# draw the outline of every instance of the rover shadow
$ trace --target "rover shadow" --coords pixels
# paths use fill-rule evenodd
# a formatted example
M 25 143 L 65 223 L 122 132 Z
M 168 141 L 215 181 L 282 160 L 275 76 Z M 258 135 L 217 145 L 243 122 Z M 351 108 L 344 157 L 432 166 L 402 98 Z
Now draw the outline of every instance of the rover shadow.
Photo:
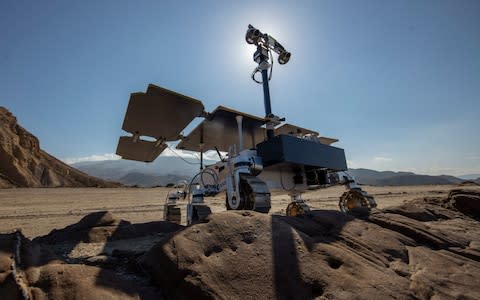
M 319 243 L 332 243 L 341 239 L 340 234 L 344 226 L 349 222 L 357 218 L 338 211 L 328 210 L 314 210 L 308 215 L 294 217 L 290 217 L 277 215 L 272 215 L 272 242 L 274 283 L 275 295 L 275 299 L 311 299 L 323 295 L 324 291 L 324 287 L 323 283 L 316 281 L 310 282 L 306 282 L 302 274 L 299 256 L 303 250 L 304 245 L 308 251 L 312 251 L 315 245 Z M 327 263 L 332 268 L 337 268 L 343 263 L 335 257 L 327 257 Z
M 182 230 L 184 226 L 164 221 L 158 221 L 135 224 L 122 220 L 115 219 L 109 212 L 101 211 L 84 216 L 79 222 L 58 230 L 54 230 L 47 235 L 35 238 L 31 243 L 37 250 L 44 251 L 33 256 L 29 254 L 24 257 L 37 257 L 26 262 L 23 267 L 41 267 L 55 261 L 60 261 L 72 265 L 87 265 L 99 267 L 99 272 L 95 275 L 95 285 L 117 290 L 131 296 L 137 296 L 143 299 L 156 299 L 160 294 L 157 287 L 151 285 L 148 274 L 137 264 L 136 259 L 150 249 L 150 247 L 177 231 Z M 93 256 L 89 254 L 82 257 L 82 247 L 95 246 L 104 244 Z M 76 258 L 71 258 L 70 254 L 76 250 Z

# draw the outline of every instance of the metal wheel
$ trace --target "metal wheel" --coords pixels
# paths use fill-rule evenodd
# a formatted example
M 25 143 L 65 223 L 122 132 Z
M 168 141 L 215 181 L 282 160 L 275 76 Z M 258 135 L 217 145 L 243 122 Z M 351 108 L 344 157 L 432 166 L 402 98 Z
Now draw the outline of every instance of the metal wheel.
M 343 193 L 340 199 L 339 203 L 339 207 L 341 211 L 347 213 L 351 212 L 355 210 L 363 210 L 367 209 L 368 211 L 372 208 L 377 206 L 372 196 L 369 195 L 365 192 L 356 189 L 352 189 Z
M 296 202 L 292 202 L 288 204 L 286 211 L 286 215 L 289 216 L 294 217 L 296 216 L 305 214 L 305 211 L 302 205 Z
M 166 205 L 165 210 L 166 208 L 166 213 L 165 220 L 171 222 L 179 224 L 181 223 L 181 211 L 180 207 L 176 207 L 175 205 Z
M 252 210 L 263 213 L 268 213 L 271 207 L 270 202 L 270 194 L 267 185 L 262 181 L 253 176 L 245 175 L 242 174 L 239 184 L 239 192 L 240 198 L 238 202 L 235 195 L 230 201 L 227 194 L 226 199 L 226 206 L 227 210 Z
M 189 225 L 200 222 L 204 222 L 207 217 L 211 214 L 211 210 L 208 206 L 204 205 L 193 205 L 190 207 L 191 213 L 191 215 L 189 216 L 187 221 Z
M 244 209 L 244 201 L 242 195 L 242 191 L 240 194 L 240 199 L 241 200 L 237 201 L 236 196 L 233 196 L 231 200 L 229 202 L 228 195 L 227 193 L 226 195 L 226 209 L 229 210 L 240 210 Z
M 242 199 L 243 197 L 244 207 L 243 209 L 249 210 L 253 210 L 254 209 L 255 201 L 255 196 L 256 196 L 252 188 L 244 179 L 240 180 L 240 195 Z
M 232 200 L 228 202 L 228 194 L 226 200 L 226 204 L 227 210 L 253 210 L 255 203 L 255 194 L 252 188 L 245 179 L 240 179 L 239 185 L 239 189 L 240 199 L 238 203 L 236 197 L 237 196 L 233 196 Z

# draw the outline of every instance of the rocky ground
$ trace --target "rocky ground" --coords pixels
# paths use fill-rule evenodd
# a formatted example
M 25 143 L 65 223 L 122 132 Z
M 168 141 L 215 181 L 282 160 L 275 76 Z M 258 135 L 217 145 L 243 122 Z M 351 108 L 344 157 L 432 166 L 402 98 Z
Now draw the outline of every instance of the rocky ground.
M 256 299 L 260 298 L 295 299 L 480 299 L 480 189 L 469 189 L 411 200 L 403 204 L 373 211 L 368 215 L 354 217 L 327 209 L 315 209 L 310 216 L 291 218 L 278 214 L 267 215 L 246 211 L 213 213 L 205 223 L 186 227 L 161 221 L 135 224 L 119 219 L 108 212 L 93 212 L 74 224 L 30 240 L 18 232 L 0 235 L 0 299 L 146 299 Z

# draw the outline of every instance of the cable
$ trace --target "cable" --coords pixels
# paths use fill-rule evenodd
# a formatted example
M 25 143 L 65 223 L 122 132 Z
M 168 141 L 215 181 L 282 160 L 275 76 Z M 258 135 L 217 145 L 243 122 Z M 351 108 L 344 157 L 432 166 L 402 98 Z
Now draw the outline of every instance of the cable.
M 212 178 L 214 182 L 214 185 L 218 185 L 218 176 L 214 170 L 207 168 L 205 168 L 200 172 L 202 176 L 200 176 L 200 179 L 203 186 L 205 187 L 207 185 L 204 183 L 203 174 L 204 173 L 209 174 Z
M 203 178 L 203 174 L 205 173 L 210 175 L 214 181 L 214 185 L 218 185 L 218 176 L 215 171 L 209 168 L 205 168 L 193 176 L 193 177 L 188 185 L 188 188 L 185 196 L 184 199 L 187 198 L 189 203 L 191 202 L 191 194 L 192 186 L 197 184 L 201 184 L 205 189 L 205 184 Z M 200 175 L 200 180 L 199 182 L 195 182 L 196 178 L 199 177 Z
M 199 161 L 201 160 L 199 156 L 196 152 L 192 152 L 192 155 L 196 157 Z
M 191 188 L 193 184 L 193 183 L 197 176 L 201 174 L 203 172 L 200 172 L 198 173 L 193 177 L 188 185 L 188 189 L 186 198 L 188 199 L 188 203 L 191 203 Z
M 255 78 L 256 72 L 257 74 L 260 70 L 259 67 L 256 67 L 252 73 L 251 76 L 252 80 L 259 84 L 261 84 L 264 82 L 256 80 Z
M 169 146 L 168 145 L 169 150 L 170 150 L 177 156 L 181 159 L 188 164 L 193 165 L 198 165 L 201 163 L 199 162 L 190 162 L 185 159 L 172 148 Z
M 273 71 L 273 66 L 274 62 L 273 57 L 272 50 L 269 50 L 270 60 L 271 60 L 270 73 L 268 80 L 270 81 L 272 77 Z
M 273 70 L 273 65 L 274 63 L 272 51 L 270 48 L 269 51 L 268 51 L 271 62 L 270 67 L 270 73 L 268 76 L 268 80 L 269 82 L 272 78 Z M 263 84 L 263 81 L 260 81 L 256 80 L 255 76 L 259 71 L 260 73 L 260 68 L 258 67 L 256 67 L 253 71 L 251 75 L 252 80 L 259 84 Z

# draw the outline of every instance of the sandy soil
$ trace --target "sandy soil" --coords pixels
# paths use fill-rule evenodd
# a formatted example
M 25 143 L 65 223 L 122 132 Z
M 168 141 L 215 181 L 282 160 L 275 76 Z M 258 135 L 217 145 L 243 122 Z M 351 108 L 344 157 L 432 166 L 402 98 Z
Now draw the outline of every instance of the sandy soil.
M 47 234 L 52 230 L 62 228 L 77 221 L 87 214 L 96 211 L 108 210 L 116 216 L 134 223 L 140 223 L 163 220 L 163 205 L 167 194 L 171 189 L 163 188 L 32 188 L 0 189 L 0 233 L 7 233 L 19 228 L 29 238 Z M 449 190 L 458 186 L 444 185 L 434 186 L 380 187 L 364 186 L 365 190 L 374 195 L 380 208 L 398 205 L 406 201 L 421 197 L 434 196 L 441 194 L 447 194 Z M 338 197 L 343 193 L 344 188 L 340 186 L 305 193 L 304 197 L 312 208 L 332 209 L 337 210 Z M 271 214 L 284 214 L 290 198 L 284 191 L 273 191 Z M 224 211 L 224 192 L 215 197 L 206 199 L 213 212 Z M 182 209 L 186 209 L 184 203 L 180 202 Z M 186 212 L 182 211 L 183 217 Z

